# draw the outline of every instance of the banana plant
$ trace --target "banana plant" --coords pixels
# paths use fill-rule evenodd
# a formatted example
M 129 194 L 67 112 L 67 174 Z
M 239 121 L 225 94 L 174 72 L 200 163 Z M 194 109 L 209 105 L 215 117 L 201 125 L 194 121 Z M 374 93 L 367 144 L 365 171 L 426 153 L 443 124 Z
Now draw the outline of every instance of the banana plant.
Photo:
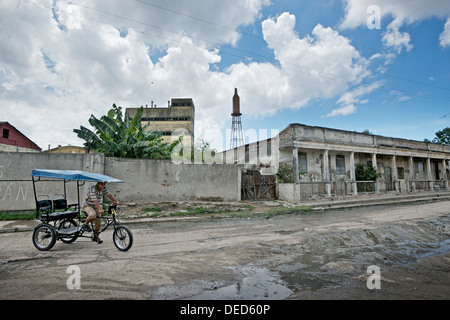
M 169 145 L 162 140 L 161 134 L 146 130 L 147 126 L 142 127 L 141 120 L 141 116 L 143 111 L 143 107 L 139 108 L 136 114 L 133 118 L 129 117 L 127 111 L 123 116 L 122 109 L 114 104 L 105 116 L 103 116 L 99 119 L 92 115 L 89 120 L 90 125 L 94 128 L 94 131 L 82 126 L 78 129 L 73 130 L 79 138 L 85 141 L 85 146 L 91 149 L 111 157 L 128 158 L 171 159 L 171 153 L 175 146 L 181 142 L 181 138 Z

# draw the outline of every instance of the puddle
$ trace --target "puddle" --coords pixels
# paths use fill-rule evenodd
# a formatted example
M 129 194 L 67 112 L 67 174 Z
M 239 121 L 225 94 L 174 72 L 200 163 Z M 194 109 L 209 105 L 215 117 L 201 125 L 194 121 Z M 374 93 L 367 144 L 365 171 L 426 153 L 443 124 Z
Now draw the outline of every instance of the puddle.
M 225 300 L 284 300 L 299 292 L 316 292 L 340 287 L 366 275 L 368 266 L 375 265 L 380 267 L 384 273 L 391 266 L 405 266 L 420 259 L 448 253 L 450 249 L 450 242 L 448 228 L 448 216 L 435 220 L 405 224 L 394 224 L 368 229 L 339 231 L 325 234 L 313 234 L 302 243 L 291 245 L 266 243 L 260 247 L 264 252 L 257 265 L 249 264 L 238 266 L 221 267 L 210 273 L 202 273 L 191 281 L 180 284 L 158 287 L 149 292 L 153 299 Z
M 419 258 L 427 258 L 436 255 L 440 255 L 446 253 L 450 251 L 450 239 L 445 239 L 447 240 L 442 241 L 437 244 L 430 244 L 431 249 L 425 251 L 419 254 L 418 255 Z
M 174 300 L 179 299 L 200 300 L 283 300 L 290 296 L 293 292 L 280 277 L 278 273 L 271 272 L 267 269 L 250 265 L 245 266 L 229 267 L 224 267 L 226 274 L 229 270 L 234 276 L 232 277 L 236 279 L 231 285 L 226 285 L 219 280 L 211 282 L 204 279 L 195 281 L 181 285 L 172 285 L 160 287 L 149 292 L 153 299 L 167 299 Z M 231 283 L 228 280 L 226 284 Z
M 215 288 L 205 291 L 197 295 L 189 297 L 190 300 L 262 300 L 266 299 L 275 300 L 280 300 L 285 299 L 294 292 L 287 287 L 278 274 L 273 273 L 266 269 L 253 266 L 246 266 L 244 267 L 235 267 L 231 268 L 244 274 L 244 278 L 240 281 L 228 286 Z

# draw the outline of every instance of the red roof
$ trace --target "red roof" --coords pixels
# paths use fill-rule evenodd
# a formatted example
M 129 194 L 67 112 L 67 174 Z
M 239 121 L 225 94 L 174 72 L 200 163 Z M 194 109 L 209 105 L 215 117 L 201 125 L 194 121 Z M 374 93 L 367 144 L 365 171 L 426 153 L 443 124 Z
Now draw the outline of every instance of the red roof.
M 41 151 L 41 148 L 23 134 L 8 122 L 0 121 L 0 144 L 9 145 L 25 148 L 37 150 Z

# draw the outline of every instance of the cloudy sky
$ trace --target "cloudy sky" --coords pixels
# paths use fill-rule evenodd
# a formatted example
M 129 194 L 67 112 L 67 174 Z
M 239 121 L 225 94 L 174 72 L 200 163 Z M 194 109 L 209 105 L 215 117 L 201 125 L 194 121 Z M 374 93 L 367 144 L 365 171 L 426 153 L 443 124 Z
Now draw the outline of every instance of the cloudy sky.
M 240 96 L 243 128 L 250 140 L 264 138 L 294 122 L 353 131 L 369 130 L 375 134 L 416 140 L 433 139 L 435 132 L 450 126 L 450 2 L 446 0 L 226 0 L 94 0 L 0 0 L 0 121 L 7 121 L 44 149 L 61 145 L 83 145 L 72 131 L 81 125 L 89 127 L 88 120 L 91 114 L 101 118 L 114 103 L 124 108 L 150 105 L 152 100 L 158 106 L 167 106 L 167 101 L 173 98 L 193 98 L 196 108 L 196 138 L 210 142 L 218 151 L 228 147 L 231 124 L 232 97 L 236 87 Z

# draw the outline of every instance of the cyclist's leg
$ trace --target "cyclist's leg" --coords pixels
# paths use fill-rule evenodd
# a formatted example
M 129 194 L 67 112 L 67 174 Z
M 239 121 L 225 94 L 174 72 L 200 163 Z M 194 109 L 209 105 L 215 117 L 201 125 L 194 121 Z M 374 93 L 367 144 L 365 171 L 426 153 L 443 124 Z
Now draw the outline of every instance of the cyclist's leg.
M 84 211 L 87 215 L 87 217 L 85 221 L 83 226 L 82 226 L 84 230 L 89 231 L 91 231 L 89 225 L 88 225 L 92 220 L 96 219 L 97 213 L 94 208 L 93 208 L 89 206 L 85 206 L 83 209 L 83 213 Z
M 101 214 L 97 212 L 97 215 L 95 219 L 94 234 L 94 236 L 92 240 L 95 241 L 100 244 L 100 243 L 104 242 L 100 239 L 99 234 L 99 233 L 101 226 Z
M 95 219 L 95 224 L 94 229 L 96 234 L 98 234 L 100 230 L 101 226 L 101 218 L 97 216 Z

